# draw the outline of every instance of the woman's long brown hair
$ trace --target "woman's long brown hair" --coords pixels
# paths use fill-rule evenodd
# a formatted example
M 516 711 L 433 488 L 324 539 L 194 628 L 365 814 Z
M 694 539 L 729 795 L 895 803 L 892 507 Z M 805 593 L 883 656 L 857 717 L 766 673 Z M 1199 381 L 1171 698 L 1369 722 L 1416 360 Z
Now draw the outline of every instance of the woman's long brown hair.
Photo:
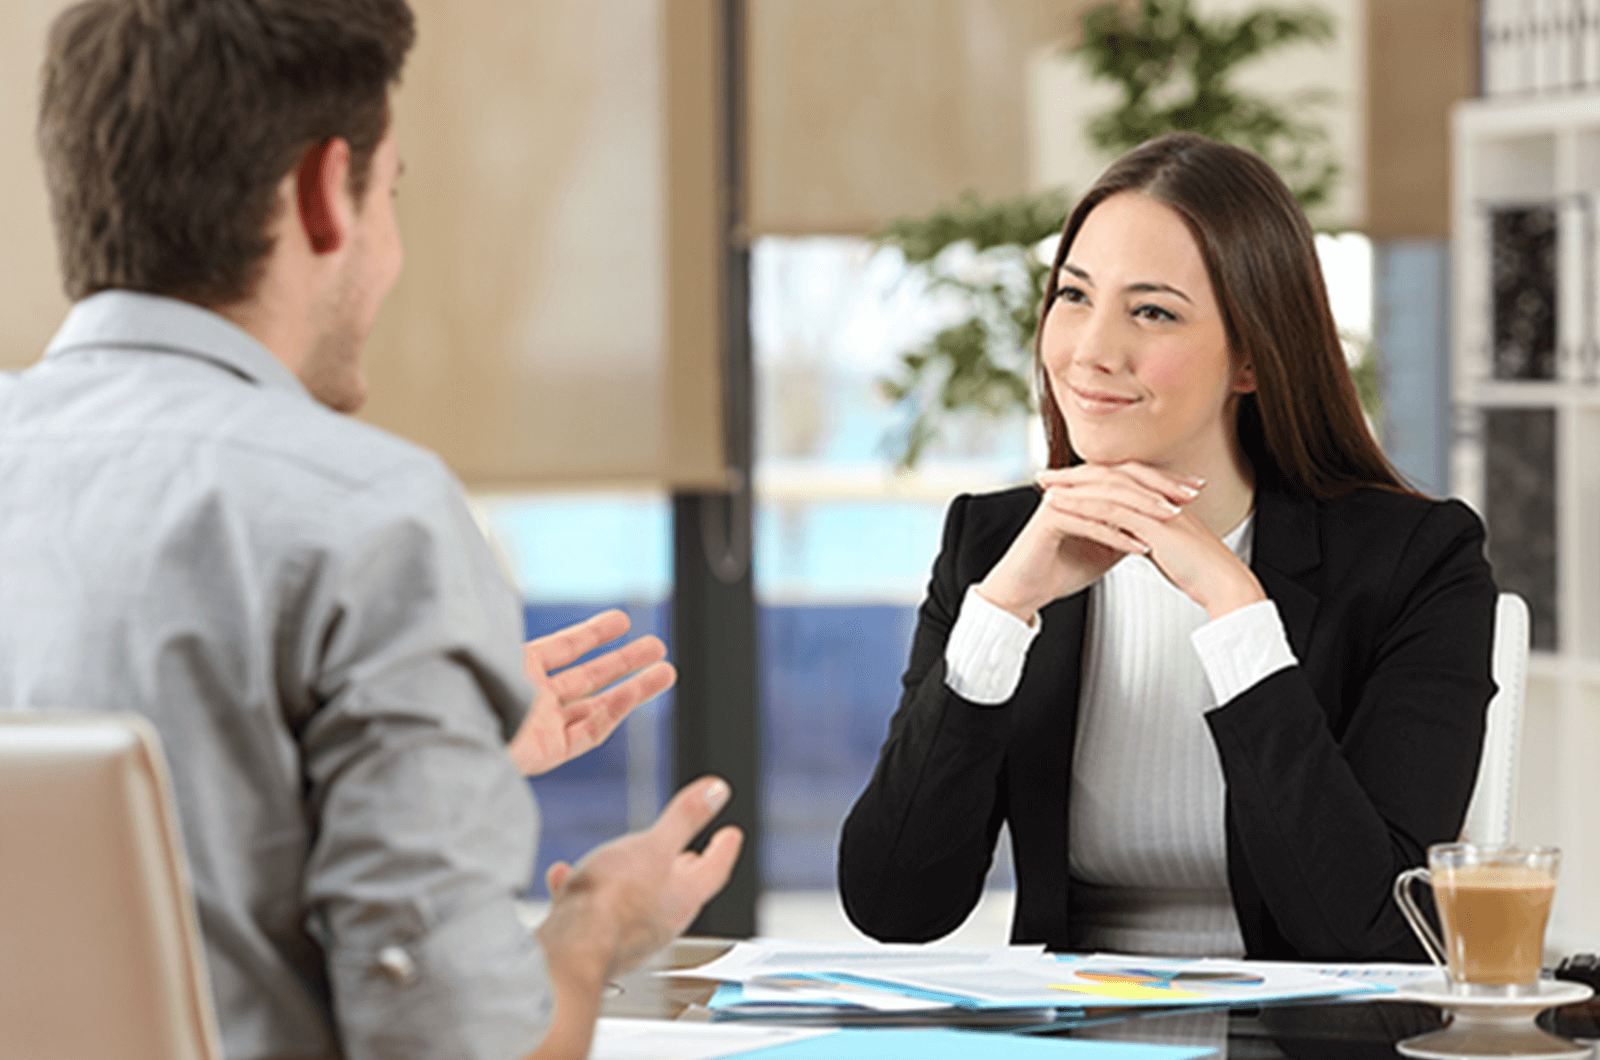
M 1043 326 L 1057 292 L 1057 277 L 1074 239 L 1090 212 L 1108 197 L 1124 192 L 1140 192 L 1170 207 L 1183 218 L 1200 249 L 1220 308 L 1232 353 L 1253 367 L 1257 390 L 1238 397 L 1236 427 L 1241 447 L 1258 476 L 1317 498 L 1333 497 L 1363 485 L 1412 493 L 1378 447 L 1367 426 L 1330 309 L 1310 225 L 1285 185 L 1265 163 L 1249 152 L 1188 133 L 1173 133 L 1149 141 L 1115 161 L 1077 204 L 1065 226 L 1043 300 L 1034 360 L 1052 468 L 1082 462 L 1073 449 L 1040 352 Z

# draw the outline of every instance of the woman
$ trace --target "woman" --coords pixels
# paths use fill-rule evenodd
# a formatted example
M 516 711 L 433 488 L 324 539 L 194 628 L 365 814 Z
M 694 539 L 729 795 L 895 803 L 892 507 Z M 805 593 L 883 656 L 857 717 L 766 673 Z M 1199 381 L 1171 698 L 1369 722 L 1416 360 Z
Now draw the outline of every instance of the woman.
M 1038 486 L 955 500 L 918 625 L 901 701 L 874 775 L 843 826 L 839 874 L 845 909 L 860 929 L 883 940 L 932 940 L 958 927 L 979 899 L 1002 823 L 1010 830 L 1018 888 L 1012 939 L 1062 950 L 1187 953 L 1312 960 L 1423 959 L 1390 896 L 1393 877 L 1459 831 L 1475 778 L 1487 701 L 1495 588 L 1482 553 L 1482 524 L 1464 505 L 1427 499 L 1403 486 L 1367 431 L 1330 313 L 1309 226 L 1281 181 L 1255 156 L 1190 134 L 1153 139 L 1112 165 L 1068 219 L 1046 290 L 1035 356 L 1051 461 Z

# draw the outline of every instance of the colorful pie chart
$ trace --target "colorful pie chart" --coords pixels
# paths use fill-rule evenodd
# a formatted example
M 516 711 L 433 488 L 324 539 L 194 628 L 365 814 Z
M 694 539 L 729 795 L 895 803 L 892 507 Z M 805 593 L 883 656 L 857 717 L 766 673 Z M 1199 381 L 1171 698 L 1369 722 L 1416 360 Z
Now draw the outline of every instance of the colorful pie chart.
M 1135 968 L 1082 970 L 1075 973 L 1081 978 L 1095 981 L 1157 988 L 1178 989 L 1185 985 L 1258 986 L 1264 982 L 1263 977 L 1243 972 L 1217 971 L 1163 971 Z

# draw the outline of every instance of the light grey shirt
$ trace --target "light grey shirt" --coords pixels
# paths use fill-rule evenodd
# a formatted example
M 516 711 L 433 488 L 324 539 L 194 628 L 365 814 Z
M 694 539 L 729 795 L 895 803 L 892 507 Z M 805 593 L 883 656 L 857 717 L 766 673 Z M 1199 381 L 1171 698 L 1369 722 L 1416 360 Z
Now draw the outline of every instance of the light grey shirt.
M 319 405 L 265 348 L 223 318 L 180 301 L 112 291 L 79 302 L 37 366 L 0 378 L 0 709 L 141 712 L 160 730 L 174 779 L 225 1050 L 229 1058 L 510 1058 L 536 1047 L 552 1008 L 541 951 L 516 916 L 513 901 L 530 883 L 538 821 L 531 795 L 504 748 L 532 697 L 521 671 L 521 606 L 468 513 L 458 483 L 431 453 Z

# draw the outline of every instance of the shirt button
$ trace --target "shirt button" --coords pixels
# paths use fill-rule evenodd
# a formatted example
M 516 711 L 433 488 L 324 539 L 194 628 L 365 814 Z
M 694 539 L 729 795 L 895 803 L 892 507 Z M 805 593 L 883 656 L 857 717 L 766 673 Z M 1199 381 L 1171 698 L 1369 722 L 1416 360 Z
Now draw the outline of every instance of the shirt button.
M 418 972 L 415 962 L 405 949 L 397 945 L 391 945 L 380 950 L 377 956 L 375 966 L 378 971 L 396 985 L 407 985 L 417 980 Z

